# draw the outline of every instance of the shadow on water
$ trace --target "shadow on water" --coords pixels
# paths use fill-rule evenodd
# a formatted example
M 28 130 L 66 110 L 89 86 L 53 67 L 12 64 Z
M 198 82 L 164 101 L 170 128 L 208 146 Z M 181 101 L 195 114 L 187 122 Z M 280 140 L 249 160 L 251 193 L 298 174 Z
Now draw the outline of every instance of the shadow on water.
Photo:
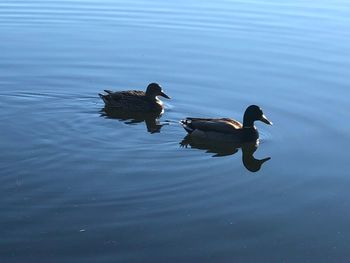
M 110 119 L 116 119 L 130 125 L 137 124 L 145 122 L 147 129 L 148 133 L 159 133 L 161 129 L 165 124 L 166 123 L 160 123 L 159 118 L 162 116 L 163 112 L 156 112 L 146 113 L 138 112 L 134 112 L 120 111 L 122 110 L 111 108 L 105 107 L 100 110 L 101 117 L 109 118 Z
M 213 157 L 221 157 L 236 154 L 241 147 L 242 151 L 242 161 L 245 168 L 251 172 L 256 172 L 260 170 L 262 165 L 267 161 L 272 158 L 268 157 L 261 159 L 256 159 L 253 155 L 257 149 L 259 145 L 259 140 L 251 142 L 245 143 L 234 143 L 206 141 L 202 139 L 194 138 L 188 135 L 180 142 L 180 146 L 186 148 L 190 147 L 202 150 L 206 150 L 207 153 L 214 153 Z

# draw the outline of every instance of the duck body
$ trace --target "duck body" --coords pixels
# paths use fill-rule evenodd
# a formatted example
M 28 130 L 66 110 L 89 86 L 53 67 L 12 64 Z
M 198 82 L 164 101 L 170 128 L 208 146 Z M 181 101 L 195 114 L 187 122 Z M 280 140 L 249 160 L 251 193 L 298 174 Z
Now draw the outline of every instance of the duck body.
M 259 133 L 255 126 L 247 128 L 243 128 L 243 125 L 239 122 L 235 120 L 227 118 L 185 118 L 187 119 L 180 121 L 185 130 L 194 137 L 207 140 L 223 141 L 236 142 L 244 142 L 253 141 L 259 138 Z
M 243 124 L 233 119 L 227 118 L 187 118 L 184 120 L 179 121 L 183 127 L 191 136 L 202 139 L 207 140 L 234 142 L 240 143 L 254 141 L 259 138 L 259 134 L 257 129 L 254 125 L 254 120 L 260 120 L 268 124 L 272 124 L 264 115 L 259 107 L 255 105 L 251 105 L 246 109 L 243 120 Z
M 104 90 L 107 94 L 98 94 L 104 102 L 106 107 L 117 109 L 128 112 L 161 112 L 163 109 L 163 105 L 162 101 L 157 98 L 157 96 L 162 96 L 169 99 L 171 98 L 165 94 L 159 84 L 155 83 L 152 83 L 148 85 L 146 92 L 138 90 L 117 91 L 115 92 L 108 90 Z
M 159 99 L 155 98 L 153 99 L 146 96 L 145 92 L 136 90 L 120 91 L 113 92 L 108 90 L 104 90 L 107 94 L 104 95 L 100 94 L 101 99 L 102 99 L 107 107 L 118 109 L 125 111 L 133 111 L 137 112 L 144 111 L 148 112 L 153 111 L 162 111 L 163 107 L 163 103 Z

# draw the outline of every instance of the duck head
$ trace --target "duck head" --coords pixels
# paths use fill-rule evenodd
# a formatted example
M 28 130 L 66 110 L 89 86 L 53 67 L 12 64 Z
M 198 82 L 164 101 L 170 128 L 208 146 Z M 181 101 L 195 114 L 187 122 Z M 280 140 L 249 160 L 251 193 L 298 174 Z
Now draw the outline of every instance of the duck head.
M 263 122 L 269 125 L 272 125 L 272 122 L 267 119 L 260 107 L 259 107 L 255 105 L 250 105 L 246 110 L 244 114 L 243 121 L 243 127 L 247 128 L 249 127 L 253 127 L 254 125 L 254 121 L 256 121 L 258 120 Z
M 150 97 L 155 98 L 157 96 L 161 96 L 165 98 L 170 99 L 170 97 L 163 92 L 162 88 L 159 84 L 155 83 L 150 83 L 147 87 L 146 91 L 146 95 Z

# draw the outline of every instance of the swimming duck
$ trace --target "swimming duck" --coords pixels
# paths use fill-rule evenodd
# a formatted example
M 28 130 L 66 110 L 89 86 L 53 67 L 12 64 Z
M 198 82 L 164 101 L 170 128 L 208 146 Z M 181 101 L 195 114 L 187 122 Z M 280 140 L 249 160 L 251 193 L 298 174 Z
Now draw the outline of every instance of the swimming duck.
M 162 88 L 159 84 L 155 83 L 150 83 L 147 87 L 146 92 L 142 91 L 135 90 L 119 91 L 114 92 L 110 90 L 103 90 L 108 94 L 98 94 L 104 102 L 107 107 L 111 107 L 125 111 L 146 112 L 163 111 L 163 102 L 156 97 L 161 96 L 170 99 L 170 97 L 163 92 Z
M 262 110 L 258 106 L 254 105 L 250 105 L 246 110 L 244 114 L 243 121 L 243 125 L 239 122 L 233 119 L 227 118 L 186 118 L 185 120 L 181 120 L 180 122 L 186 131 L 193 136 L 204 139 L 221 141 L 238 142 L 246 142 L 253 141 L 258 139 L 259 135 L 258 131 L 254 125 L 255 121 L 259 120 L 269 125 L 272 125 L 272 122 L 267 119 Z

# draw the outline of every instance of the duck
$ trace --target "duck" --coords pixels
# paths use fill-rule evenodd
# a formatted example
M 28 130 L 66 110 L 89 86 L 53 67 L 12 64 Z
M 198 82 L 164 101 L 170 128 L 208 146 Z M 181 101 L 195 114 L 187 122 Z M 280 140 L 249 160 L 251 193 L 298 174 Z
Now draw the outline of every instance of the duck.
M 162 112 L 164 107 L 163 102 L 156 96 L 161 96 L 165 98 L 170 99 L 170 97 L 165 94 L 161 86 L 157 83 L 150 83 L 147 87 L 145 93 L 144 91 L 136 90 L 116 91 L 114 92 L 110 90 L 104 90 L 106 94 L 99 93 L 100 98 L 104 101 L 106 107 L 117 109 L 127 112 Z
M 267 118 L 260 107 L 256 105 L 251 105 L 246 108 L 243 118 L 243 124 L 236 120 L 228 118 L 193 118 L 189 117 L 184 120 L 181 120 L 180 123 L 190 136 L 195 137 L 202 139 L 208 140 L 223 141 L 241 143 L 254 141 L 259 138 L 259 134 L 257 129 L 254 124 L 255 121 L 261 121 L 269 125 L 274 124 L 269 120 Z

